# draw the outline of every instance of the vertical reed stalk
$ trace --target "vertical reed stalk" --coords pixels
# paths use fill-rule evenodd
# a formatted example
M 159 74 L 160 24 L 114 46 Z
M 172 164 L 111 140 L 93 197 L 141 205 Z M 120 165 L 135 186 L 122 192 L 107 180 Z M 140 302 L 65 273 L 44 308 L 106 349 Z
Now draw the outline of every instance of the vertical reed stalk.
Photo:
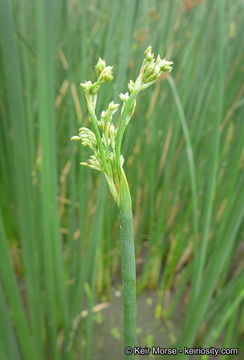
M 124 172 L 121 173 L 120 190 L 120 245 L 121 249 L 122 271 L 124 312 L 124 346 L 134 347 L 136 344 L 136 277 L 135 254 L 134 246 L 133 225 L 132 205 L 129 187 Z

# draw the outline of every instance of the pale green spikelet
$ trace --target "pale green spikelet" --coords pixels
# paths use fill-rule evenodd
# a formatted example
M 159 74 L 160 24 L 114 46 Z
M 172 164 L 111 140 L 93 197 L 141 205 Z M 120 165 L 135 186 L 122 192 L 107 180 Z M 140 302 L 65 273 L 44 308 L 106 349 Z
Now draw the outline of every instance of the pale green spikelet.
M 104 60 L 99 57 L 99 59 L 96 65 L 95 66 L 95 70 L 97 77 L 98 78 L 106 66 L 106 64 Z
M 79 141 L 82 139 L 78 136 L 74 136 L 70 138 L 72 139 L 70 140 L 75 141 Z

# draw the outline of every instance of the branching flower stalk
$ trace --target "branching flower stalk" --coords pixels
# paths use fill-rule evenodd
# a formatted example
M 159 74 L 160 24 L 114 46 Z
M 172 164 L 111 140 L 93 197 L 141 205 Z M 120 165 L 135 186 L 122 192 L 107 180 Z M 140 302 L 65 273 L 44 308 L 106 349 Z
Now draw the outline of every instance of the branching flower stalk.
M 113 79 L 112 70 L 112 66 L 106 66 L 105 61 L 100 58 L 95 66 L 95 70 L 97 77 L 97 81 L 93 83 L 89 81 L 80 84 L 84 90 L 91 124 L 92 124 L 93 131 L 87 128 L 80 128 L 78 136 L 73 136 L 71 140 L 77 141 L 81 141 L 82 145 L 89 147 L 93 153 L 87 162 L 81 162 L 81 165 L 103 172 L 106 178 L 109 188 L 114 199 L 120 210 L 120 240 L 122 264 L 123 293 L 124 305 L 124 341 L 125 347 L 130 346 L 132 347 L 136 345 L 136 274 L 134 245 L 133 226 L 132 205 L 130 192 L 123 166 L 124 161 L 121 151 L 121 146 L 125 130 L 135 110 L 136 102 L 136 98 L 139 93 L 155 83 L 162 73 L 172 71 L 171 62 L 160 58 L 159 54 L 155 60 L 151 45 L 144 52 L 145 57 L 138 76 L 134 83 L 131 79 L 128 84 L 128 92 L 119 95 L 122 104 L 118 128 L 114 127 L 112 120 L 120 105 L 110 101 L 107 109 L 102 111 L 99 121 L 95 113 L 97 96 L 101 86 Z M 135 358 L 132 354 L 131 358 Z

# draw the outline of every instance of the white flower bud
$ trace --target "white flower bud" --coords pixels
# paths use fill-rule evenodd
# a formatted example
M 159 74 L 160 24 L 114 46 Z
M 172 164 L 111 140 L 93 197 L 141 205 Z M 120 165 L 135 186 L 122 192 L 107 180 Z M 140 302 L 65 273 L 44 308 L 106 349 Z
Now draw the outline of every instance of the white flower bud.
M 105 119 L 106 113 L 104 109 L 101 114 L 101 120 L 104 121 Z
M 89 80 L 89 81 L 84 82 L 86 83 L 80 83 L 80 86 L 84 89 L 88 90 L 89 92 L 89 89 L 92 84 L 93 83 Z
M 124 95 L 122 92 L 119 96 L 120 100 L 123 102 L 124 102 L 128 101 L 129 97 L 129 93 L 127 91 Z
M 82 139 L 78 136 L 74 136 L 70 138 L 72 139 L 70 140 L 75 141 L 79 141 Z
M 135 84 L 131 79 L 128 84 L 128 88 L 130 92 L 132 92 Z
M 96 65 L 95 66 L 95 71 L 98 78 L 106 66 L 106 64 L 104 60 L 99 57 L 99 59 Z
M 113 113 L 114 113 L 118 110 L 119 106 L 119 104 L 115 104 L 112 100 L 112 102 L 110 102 L 108 106 L 108 110 Z
M 144 54 L 145 57 L 148 62 L 152 61 L 154 58 L 154 54 L 150 51 L 152 51 L 152 47 L 150 46 L 148 46 L 145 51 Z
M 102 83 L 100 84 L 106 83 L 113 80 L 112 70 L 113 68 L 112 66 L 108 66 L 104 68 L 100 75 L 98 79 L 98 82 Z
M 164 72 L 171 72 L 172 68 L 170 65 L 174 64 L 173 63 L 172 61 L 168 61 L 164 59 L 162 61 L 161 59 L 160 65 L 161 71 Z
M 156 60 L 156 64 L 160 64 L 161 60 L 162 62 L 160 55 L 158 55 Z
M 80 162 L 80 165 L 92 168 L 93 169 L 98 171 L 102 171 L 100 167 L 89 163 L 84 162 Z

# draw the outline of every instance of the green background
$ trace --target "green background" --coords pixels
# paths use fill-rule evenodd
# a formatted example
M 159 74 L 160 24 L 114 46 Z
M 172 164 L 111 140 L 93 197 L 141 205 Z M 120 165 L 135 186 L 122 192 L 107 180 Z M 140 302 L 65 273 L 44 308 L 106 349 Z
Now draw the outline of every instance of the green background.
M 154 52 L 175 62 L 171 76 L 165 76 L 138 98 L 136 112 L 127 129 L 123 143 L 124 165 L 131 190 L 133 204 L 138 294 L 148 288 L 154 291 L 156 317 L 168 322 L 179 305 L 184 313 L 181 323 L 177 324 L 174 336 L 168 344 L 212 346 L 218 344 L 224 347 L 243 347 L 244 318 L 243 305 L 244 269 L 243 265 L 244 167 L 243 147 L 244 139 L 244 85 L 243 1 L 207 0 L 187 0 L 63 1 L 2 0 L 0 6 L 0 35 L 1 41 L 0 64 L 1 85 L 0 90 L 1 129 L 0 136 L 0 356 L 1 360 L 93 359 L 92 350 L 97 340 L 93 335 L 93 317 L 91 310 L 96 303 L 113 299 L 113 288 L 121 286 L 118 212 L 102 175 L 78 165 L 88 157 L 87 150 L 69 140 L 80 127 L 88 125 L 86 105 L 79 83 L 95 78 L 94 65 L 100 55 L 108 65 L 114 65 L 114 81 L 104 86 L 98 96 L 97 117 L 111 100 L 119 102 L 118 93 L 126 92 L 127 82 L 137 77 L 146 47 L 151 44 Z M 82 310 L 89 310 L 86 317 L 79 316 Z M 122 358 L 122 349 L 118 346 L 118 358 Z

